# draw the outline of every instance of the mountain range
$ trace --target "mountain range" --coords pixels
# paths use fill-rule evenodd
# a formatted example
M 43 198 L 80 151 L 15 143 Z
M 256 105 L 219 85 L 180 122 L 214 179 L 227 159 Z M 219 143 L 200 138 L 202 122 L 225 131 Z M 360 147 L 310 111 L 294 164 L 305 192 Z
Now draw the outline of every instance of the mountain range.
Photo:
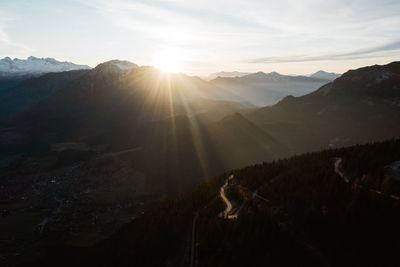
M 238 102 L 248 107 L 258 105 L 262 105 L 274 104 L 289 94 L 297 96 L 307 93 L 328 82 L 329 80 L 299 76 L 292 76 L 282 75 L 275 72 L 266 74 L 262 72 L 249 74 L 239 78 L 217 78 L 211 81 L 205 81 L 195 76 L 188 76 L 184 74 L 176 74 L 172 75 L 177 82 L 184 82 L 185 86 L 192 85 L 192 90 L 186 90 L 187 97 L 191 98 L 194 96 L 217 101 L 229 101 Z M 43 99 L 65 86 L 71 81 L 80 75 L 86 73 L 89 69 L 81 69 L 69 71 L 56 72 L 59 66 L 55 65 L 47 68 L 48 73 L 24 72 L 17 75 L 13 72 L 3 73 L 4 74 L 0 81 L 0 124 L 8 120 L 18 113 L 41 101 Z M 120 73 L 121 77 L 140 67 L 128 61 L 113 60 L 100 64 L 96 68 L 96 72 L 112 72 Z M 32 57 L 26 61 L 35 61 L 42 62 L 46 60 L 42 59 L 31 59 Z M 59 62 L 61 67 L 65 63 Z M 75 68 L 81 68 L 77 64 Z
M 232 78 L 228 77 L 218 77 L 208 83 L 220 89 L 216 91 L 221 95 L 216 95 L 214 99 L 228 99 L 232 101 L 249 102 L 258 106 L 264 106 L 274 104 L 283 98 L 288 95 L 299 96 L 309 93 L 317 89 L 321 86 L 331 81 L 331 79 L 302 76 L 283 75 L 276 72 L 266 73 L 262 72 L 259 72 Z
M 0 76 L 13 75 L 34 74 L 38 74 L 52 72 L 58 72 L 75 70 L 80 69 L 90 69 L 91 67 L 84 65 L 79 65 L 69 62 L 62 62 L 58 61 L 53 58 L 38 58 L 31 56 L 26 59 L 20 59 L 16 58 L 12 59 L 10 57 L 6 57 L 0 60 Z
M 220 72 L 212 73 L 208 75 L 207 80 L 211 80 L 215 79 L 219 77 L 224 78 L 229 78 L 242 77 L 253 73 L 248 72 L 241 72 L 237 71 L 229 72 L 222 71 Z M 315 73 L 306 76 L 310 77 L 327 80 L 333 80 L 341 76 L 340 75 L 340 74 L 335 73 L 331 72 L 331 73 L 323 71 L 324 70 L 320 70 Z M 300 76 L 298 75 L 287 75 L 290 76 Z M 276 72 L 271 72 L 274 73 Z
M 333 218 L 337 210 L 356 201 L 358 194 L 350 194 L 348 189 L 335 184 L 331 172 L 328 180 L 338 194 L 335 198 L 318 201 L 307 198 L 312 190 L 306 187 L 307 181 L 296 177 L 296 168 L 305 162 L 313 181 L 326 192 L 330 191 L 316 180 L 318 174 L 325 175 L 325 167 L 331 166 L 330 159 L 346 153 L 346 162 L 351 162 L 352 156 L 362 152 L 347 152 L 336 148 L 399 137 L 400 105 L 400 62 L 371 66 L 349 71 L 332 81 L 302 76 L 287 76 L 276 73 L 257 73 L 235 78 L 218 78 L 209 82 L 183 74 L 165 74 L 152 67 L 142 66 L 123 61 L 111 61 L 100 64 L 93 69 L 51 73 L 28 79 L 11 89 L 5 101 L 20 107 L 5 119 L 0 129 L 0 192 L 2 209 L 6 215 L 0 234 L 10 236 L 1 245 L 12 255 L 22 246 L 32 253 L 53 243 L 56 237 L 58 245 L 87 246 L 111 236 L 120 227 L 135 218 L 140 218 L 166 197 L 173 196 L 208 178 L 230 170 L 324 149 L 336 150 L 302 160 L 292 159 L 293 165 L 287 166 L 284 160 L 251 170 L 249 175 L 267 179 L 278 176 L 284 168 L 288 170 L 286 181 L 275 188 L 273 210 L 278 210 L 279 224 L 286 223 L 284 207 L 295 213 L 311 204 L 308 215 L 304 217 L 304 224 L 324 218 L 312 215 L 327 205 L 333 209 Z M 225 175 L 201 186 L 195 194 L 173 200 L 177 208 L 184 211 L 175 218 L 173 208 L 151 214 L 161 222 L 168 217 L 166 225 L 186 226 L 191 214 L 207 200 L 219 201 L 211 192 L 218 192 Z M 257 107 L 246 101 L 233 101 L 231 95 L 245 93 L 243 88 L 256 91 L 266 87 L 250 88 L 256 84 L 272 85 L 308 84 L 321 87 L 305 95 L 285 97 L 274 105 Z M 305 232 L 305 239 L 277 239 L 283 247 L 314 250 L 305 245 L 316 233 Z M 292 192 L 294 197 L 287 203 L 278 192 Z M 204 224 L 202 233 L 217 233 L 217 229 Z M 14 227 L 17 219 L 31 223 L 29 227 Z M 221 212 L 221 205 L 212 204 L 210 214 Z M 143 224 L 152 223 L 161 231 L 164 227 L 150 219 L 144 219 Z M 165 231 L 165 240 L 174 239 L 176 232 Z M 210 252 L 209 265 L 215 266 L 217 256 Z M 291 221 L 290 231 L 295 231 L 302 222 Z M 318 157 L 325 159 L 317 162 L 318 172 L 313 172 L 313 164 Z M 325 252 L 330 246 L 318 244 L 319 251 Z M 335 205 L 342 193 L 347 201 Z M 140 239 L 141 230 L 129 232 Z M 214 217 L 210 222 L 225 225 Z M 132 249 L 139 253 L 141 248 L 134 245 Z M 250 182 L 242 185 L 254 190 Z M 143 229 L 141 222 L 132 228 Z M 148 233 L 147 240 L 157 240 Z M 164 260 L 168 258 L 163 254 L 157 259 Z M 142 264 L 157 266 L 156 258 L 153 263 Z M 268 172 L 278 166 L 280 171 Z M 364 170 L 356 172 L 361 178 Z M 119 242 L 120 236 L 110 238 Z M 295 191 L 304 186 L 306 191 Z M 266 99 L 269 90 L 261 96 Z M 278 232 L 283 238 L 287 232 Z M 204 236 L 205 243 L 209 242 L 208 236 Z M 296 179 L 292 186 L 289 179 Z M 50 238 L 43 240 L 43 233 Z M 171 244 L 171 249 L 180 249 Z M 191 206 L 184 203 L 198 203 Z

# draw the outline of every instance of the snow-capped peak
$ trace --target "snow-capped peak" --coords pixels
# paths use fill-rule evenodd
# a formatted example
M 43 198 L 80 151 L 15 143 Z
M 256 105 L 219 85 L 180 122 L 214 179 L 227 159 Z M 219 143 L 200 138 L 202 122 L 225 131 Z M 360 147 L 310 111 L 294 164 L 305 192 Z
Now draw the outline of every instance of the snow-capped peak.
M 68 71 L 72 70 L 83 69 L 90 69 L 90 67 L 86 65 L 79 65 L 69 62 L 60 62 L 53 58 L 39 58 L 31 56 L 26 59 L 20 59 L 16 58 L 12 59 L 10 57 L 6 57 L 0 60 L 0 72 L 12 73 L 16 74 L 17 73 L 31 73 L 35 74 L 39 73 L 56 72 Z

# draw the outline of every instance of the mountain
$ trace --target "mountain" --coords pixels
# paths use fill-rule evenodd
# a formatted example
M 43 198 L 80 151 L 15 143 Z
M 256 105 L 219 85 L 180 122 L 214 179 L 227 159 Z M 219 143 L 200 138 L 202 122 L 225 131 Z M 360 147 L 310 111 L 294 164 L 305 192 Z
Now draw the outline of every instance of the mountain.
M 82 69 L 90 69 L 90 67 L 86 65 L 79 65 L 69 62 L 61 62 L 56 60 L 52 58 L 38 58 L 31 56 L 26 59 L 20 59 L 16 58 L 12 59 L 8 57 L 6 57 L 0 60 L 0 73 L 4 73 L 17 74 L 28 74 L 26 73 L 36 74 L 52 72 L 58 72 L 75 70 Z
M 241 77 L 249 74 L 251 73 L 245 72 L 240 72 L 236 71 L 230 72 L 221 71 L 221 72 L 212 73 L 208 75 L 207 79 L 210 80 L 214 79 L 218 77 L 232 77 L 230 78 L 237 77 Z
M 100 64 L 96 67 L 96 72 L 99 73 L 121 72 L 127 74 L 134 69 L 140 67 L 136 64 L 128 61 L 118 60 L 113 60 Z
M 400 233 L 397 229 L 400 222 L 399 212 L 400 186 L 388 169 L 400 159 L 400 140 L 393 140 L 385 142 L 305 154 L 282 160 L 250 166 L 228 172 L 203 182 L 178 196 L 165 201 L 143 216 L 132 221 L 109 238 L 89 248 L 65 246 L 57 249 L 48 249 L 47 258 L 36 262 L 36 266 L 192 266 L 279 266 L 397 266 Z M 227 208 L 226 201 L 231 204 L 230 217 L 223 215 Z M 25 266 L 33 266 L 31 261 Z
M 177 127 L 183 127 L 200 135 L 205 134 L 200 130 L 207 124 L 218 120 L 234 112 L 243 110 L 248 107 L 239 103 L 211 100 L 203 97 L 208 89 L 202 88 L 203 83 L 208 84 L 200 79 L 180 74 L 166 75 L 151 67 L 137 67 L 133 64 L 129 65 L 132 69 L 128 72 L 120 66 L 121 62 L 110 61 L 99 65 L 95 68 L 86 72 L 81 76 L 67 84 L 36 105 L 20 114 L 8 123 L 7 135 L 19 136 L 17 143 L 2 142 L 4 151 L 25 151 L 33 149 L 42 149 L 54 142 L 83 142 L 89 144 L 106 144 L 112 149 L 118 149 L 143 145 L 142 141 L 147 138 L 159 139 L 166 134 L 165 138 L 172 138 L 173 130 L 178 131 Z M 176 128 L 165 127 L 159 132 L 149 135 L 148 131 L 160 124 L 173 124 Z M 195 140 L 196 136 L 184 136 Z M 179 116 L 186 119 L 175 120 Z
M 331 80 L 301 76 L 282 75 L 276 72 L 267 73 L 261 72 L 257 72 L 240 77 L 230 78 L 219 77 L 209 82 L 223 92 L 220 97 L 227 100 L 245 102 L 249 102 L 255 105 L 264 106 L 274 104 L 288 95 L 300 96 L 313 91 L 317 89 L 321 86 L 329 82 Z
M 63 233 L 63 242 L 87 246 L 108 236 L 134 216 L 140 216 L 149 209 L 159 200 L 182 191 L 202 180 L 230 168 L 263 160 L 270 160 L 286 152 L 279 142 L 238 114 L 229 119 L 224 117 L 247 109 L 248 105 L 227 101 L 214 100 L 202 97 L 211 87 L 203 80 L 182 74 L 167 75 L 151 67 L 137 67 L 133 64 L 112 61 L 103 63 L 90 70 L 83 70 L 72 79 L 67 80 L 69 72 L 51 73 L 26 81 L 32 91 L 49 92 L 47 96 L 13 117 L 0 130 L 0 192 L 3 208 L 11 213 L 4 225 L 10 224 L 15 216 L 20 216 L 36 225 L 41 225 L 50 236 L 57 232 Z M 15 245 L 27 247 L 24 242 L 35 242 L 41 235 L 34 229 L 24 233 Z M 104 220 L 95 228 L 91 226 L 92 216 L 108 218 Z M 245 161 L 239 161 L 238 152 L 249 156 Z M 62 76 L 65 80 L 62 87 L 57 84 Z M 13 246 L 6 242 L 4 246 L 13 251 Z M 19 87 L 18 92 L 25 92 L 24 87 Z M 20 206 L 13 206 L 20 201 Z
M 310 75 L 309 76 L 309 77 L 316 78 L 320 79 L 331 80 L 331 81 L 336 79 L 336 78 L 340 77 L 340 74 L 335 73 L 331 72 L 331 73 L 320 70 Z
M 282 142 L 298 153 L 309 151 L 314 151 L 330 147 L 351 145 L 352 144 L 383 140 L 389 138 L 398 137 L 400 132 L 400 109 L 399 105 L 400 93 L 398 85 L 400 84 L 400 61 L 381 66 L 377 65 L 348 71 L 332 82 L 307 95 L 299 97 L 288 96 L 274 106 L 262 108 L 248 114 L 248 118 L 258 125 L 263 125 L 263 129 L 269 132 L 272 136 L 279 137 Z
M 18 79 L 8 79 L 9 84 L 13 81 L 12 85 L 4 88 L 0 92 L 0 124 L 3 123 L 19 113 L 36 104 L 60 89 L 65 87 L 72 81 L 78 78 L 87 72 L 87 70 L 75 70 L 73 71 L 58 72 L 52 73 L 48 73 L 38 77 L 29 78 L 25 77 L 22 81 Z
M 0 123 L 2 123 L 19 113 L 44 99 L 60 89 L 68 85 L 71 81 L 76 79 L 87 72 L 87 69 L 80 69 L 78 70 L 57 72 L 53 72 L 45 74 L 36 75 L 31 73 L 27 74 L 12 73 L 0 78 Z M 96 70 L 101 75 L 112 72 L 121 73 L 121 75 L 126 75 L 133 69 L 139 66 L 135 64 L 127 61 L 113 60 L 105 64 L 99 66 Z M 103 76 L 107 79 L 106 75 Z

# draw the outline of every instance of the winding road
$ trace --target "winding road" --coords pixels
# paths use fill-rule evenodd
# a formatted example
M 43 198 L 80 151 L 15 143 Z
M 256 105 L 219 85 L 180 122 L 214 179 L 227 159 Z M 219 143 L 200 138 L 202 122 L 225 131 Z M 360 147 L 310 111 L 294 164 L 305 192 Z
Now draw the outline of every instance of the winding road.
M 243 206 L 243 203 L 240 207 L 234 214 L 230 214 L 233 208 L 231 201 L 226 197 L 226 189 L 229 185 L 229 181 L 233 180 L 234 176 L 233 174 L 226 179 L 225 183 L 221 186 L 220 191 L 220 196 L 226 206 L 224 211 L 222 212 L 224 219 L 236 219 L 240 210 Z M 192 224 L 191 240 L 191 244 L 190 267 L 194 267 L 196 264 L 196 226 L 199 215 L 199 209 L 195 214 Z M 389 166 L 387 170 L 387 174 L 394 180 L 400 181 L 400 161 L 396 161 Z M 341 171 L 340 166 L 342 162 L 342 157 L 336 157 L 334 163 L 334 170 L 346 183 L 350 183 L 349 178 Z M 269 202 L 269 200 L 259 195 L 257 190 L 253 192 L 248 188 L 238 185 L 238 186 L 251 192 L 251 199 L 258 198 L 266 202 Z M 384 193 L 383 192 L 371 189 L 368 191 L 381 195 Z M 400 196 L 390 195 L 389 197 L 393 199 L 400 200 Z M 311 246 L 306 244 L 309 249 L 320 254 L 316 249 Z M 319 257 L 323 259 L 321 255 Z M 358 187 L 362 187 L 361 185 Z
M 399 173 L 400 165 L 400 161 L 397 161 L 393 163 L 387 168 L 387 173 L 393 180 L 400 181 L 400 171 Z M 333 158 L 335 159 L 334 166 L 335 173 L 336 173 L 343 178 L 343 180 L 347 183 L 349 183 L 349 180 L 340 169 L 339 167 L 341 162 L 342 162 L 342 158 L 338 157 L 337 158 Z M 395 200 L 400 200 L 400 196 L 394 195 L 392 194 L 388 195 L 381 191 L 373 189 L 369 189 L 370 192 L 373 193 L 380 195 L 386 195 Z M 358 184 L 358 188 L 364 188 L 364 186 Z
M 226 205 L 226 207 L 223 213 L 223 217 L 226 218 L 230 217 L 227 215 L 231 212 L 232 208 L 232 205 L 228 198 L 226 197 L 225 190 L 228 185 L 229 180 L 234 178 L 232 174 L 226 181 L 224 184 L 220 189 L 220 195 L 222 199 Z
M 342 177 L 345 182 L 348 183 L 349 183 L 349 179 L 342 173 L 339 167 L 342 161 L 342 158 L 338 157 L 336 159 L 335 157 L 334 169 L 337 174 Z

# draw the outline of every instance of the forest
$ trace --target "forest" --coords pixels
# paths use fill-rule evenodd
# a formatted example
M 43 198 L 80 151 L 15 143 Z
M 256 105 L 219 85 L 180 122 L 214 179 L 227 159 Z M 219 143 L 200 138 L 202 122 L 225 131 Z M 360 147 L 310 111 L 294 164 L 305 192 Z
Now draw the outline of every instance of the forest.
M 400 140 L 389 141 L 310 153 L 230 171 L 201 183 L 176 197 L 168 199 L 147 214 L 122 228 L 111 237 L 90 248 L 77 248 L 61 246 L 53 246 L 47 250 L 47 256 L 36 262 L 36 266 L 85 266 L 89 265 L 106 266 L 348 266 L 393 266 L 398 258 L 400 232 L 398 228 L 400 221 L 400 193 L 399 182 L 387 172 L 389 166 L 400 159 Z M 241 208 L 237 219 L 225 219 L 218 215 L 226 208 L 219 194 L 221 187 L 231 174 L 235 182 L 230 183 L 227 196 Z M 348 178 L 348 182 L 335 171 L 335 162 L 339 157 L 341 161 L 337 168 Z

